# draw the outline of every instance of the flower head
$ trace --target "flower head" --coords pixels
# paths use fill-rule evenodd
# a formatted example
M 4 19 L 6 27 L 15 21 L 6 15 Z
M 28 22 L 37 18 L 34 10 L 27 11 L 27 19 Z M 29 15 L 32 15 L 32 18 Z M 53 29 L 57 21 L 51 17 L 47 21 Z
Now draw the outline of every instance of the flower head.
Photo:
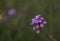
M 31 25 L 33 26 L 33 30 L 37 31 L 35 32 L 37 33 L 41 32 L 40 31 L 44 26 L 47 22 L 45 21 L 43 17 L 40 16 L 42 15 L 36 15 L 38 16 L 34 16 L 36 17 L 32 19 Z

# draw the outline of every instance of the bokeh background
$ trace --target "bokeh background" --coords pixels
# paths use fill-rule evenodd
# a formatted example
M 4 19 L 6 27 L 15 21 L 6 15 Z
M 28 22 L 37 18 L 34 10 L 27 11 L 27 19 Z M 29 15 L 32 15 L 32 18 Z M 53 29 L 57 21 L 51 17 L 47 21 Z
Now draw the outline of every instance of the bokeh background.
M 58 41 L 60 41 L 60 0 L 0 0 L 0 41 L 54 41 L 52 37 L 52 36 Z M 33 30 L 31 24 L 30 26 L 31 20 L 35 15 L 38 15 L 36 14 L 41 14 L 45 19 L 47 22 L 47 23 L 44 28 L 48 29 L 47 30 L 47 33 L 43 28 L 38 36 Z M 16 9 L 15 14 L 11 15 L 8 14 L 8 10 L 10 10 L 11 9 L 15 9 L 15 11 Z M 51 37 L 49 37 L 50 34 Z

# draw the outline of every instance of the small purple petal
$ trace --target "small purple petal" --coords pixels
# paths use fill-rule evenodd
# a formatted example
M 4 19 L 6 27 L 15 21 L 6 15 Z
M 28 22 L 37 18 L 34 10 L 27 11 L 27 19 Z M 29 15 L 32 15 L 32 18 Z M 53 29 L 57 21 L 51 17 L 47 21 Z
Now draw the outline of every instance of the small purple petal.
M 32 20 L 32 21 L 31 25 L 35 23 L 36 21 L 34 17 Z
M 44 27 L 44 24 L 40 24 L 40 27 Z
M 39 20 L 40 24 L 42 21 L 43 20 Z
M 38 29 L 39 27 L 39 25 L 35 25 L 35 28 Z
M 41 15 L 38 15 L 34 17 L 37 19 L 39 19 Z

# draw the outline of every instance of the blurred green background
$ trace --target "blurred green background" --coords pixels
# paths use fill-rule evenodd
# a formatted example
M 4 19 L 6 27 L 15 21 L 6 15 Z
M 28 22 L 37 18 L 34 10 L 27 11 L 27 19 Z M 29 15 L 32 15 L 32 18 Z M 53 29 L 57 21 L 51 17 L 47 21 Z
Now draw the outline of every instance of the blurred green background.
M 58 41 L 60 41 L 60 0 L 0 0 L 0 14 L 5 16 L 9 17 L 7 22 L 0 21 L 0 41 L 52 41 L 54 40 L 50 38 L 48 34 L 48 32 L 47 34 L 43 28 L 38 36 L 37 36 L 35 32 L 33 30 L 31 24 L 30 26 L 31 20 L 36 14 L 36 13 L 40 13 L 45 19 L 47 22 L 47 23 L 44 28 L 46 28 L 51 35 Z M 11 17 L 8 16 L 7 12 L 8 8 L 15 8 L 17 12 L 15 16 Z M 20 18 L 16 18 L 16 15 L 22 16 Z

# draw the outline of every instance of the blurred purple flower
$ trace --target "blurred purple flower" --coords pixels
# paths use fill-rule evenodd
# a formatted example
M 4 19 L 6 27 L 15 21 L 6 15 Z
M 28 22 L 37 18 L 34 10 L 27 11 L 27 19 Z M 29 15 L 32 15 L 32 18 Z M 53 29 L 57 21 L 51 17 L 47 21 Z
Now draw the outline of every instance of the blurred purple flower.
M 12 15 L 16 14 L 16 10 L 14 9 L 9 9 L 8 11 L 8 15 L 10 16 L 14 16 Z

